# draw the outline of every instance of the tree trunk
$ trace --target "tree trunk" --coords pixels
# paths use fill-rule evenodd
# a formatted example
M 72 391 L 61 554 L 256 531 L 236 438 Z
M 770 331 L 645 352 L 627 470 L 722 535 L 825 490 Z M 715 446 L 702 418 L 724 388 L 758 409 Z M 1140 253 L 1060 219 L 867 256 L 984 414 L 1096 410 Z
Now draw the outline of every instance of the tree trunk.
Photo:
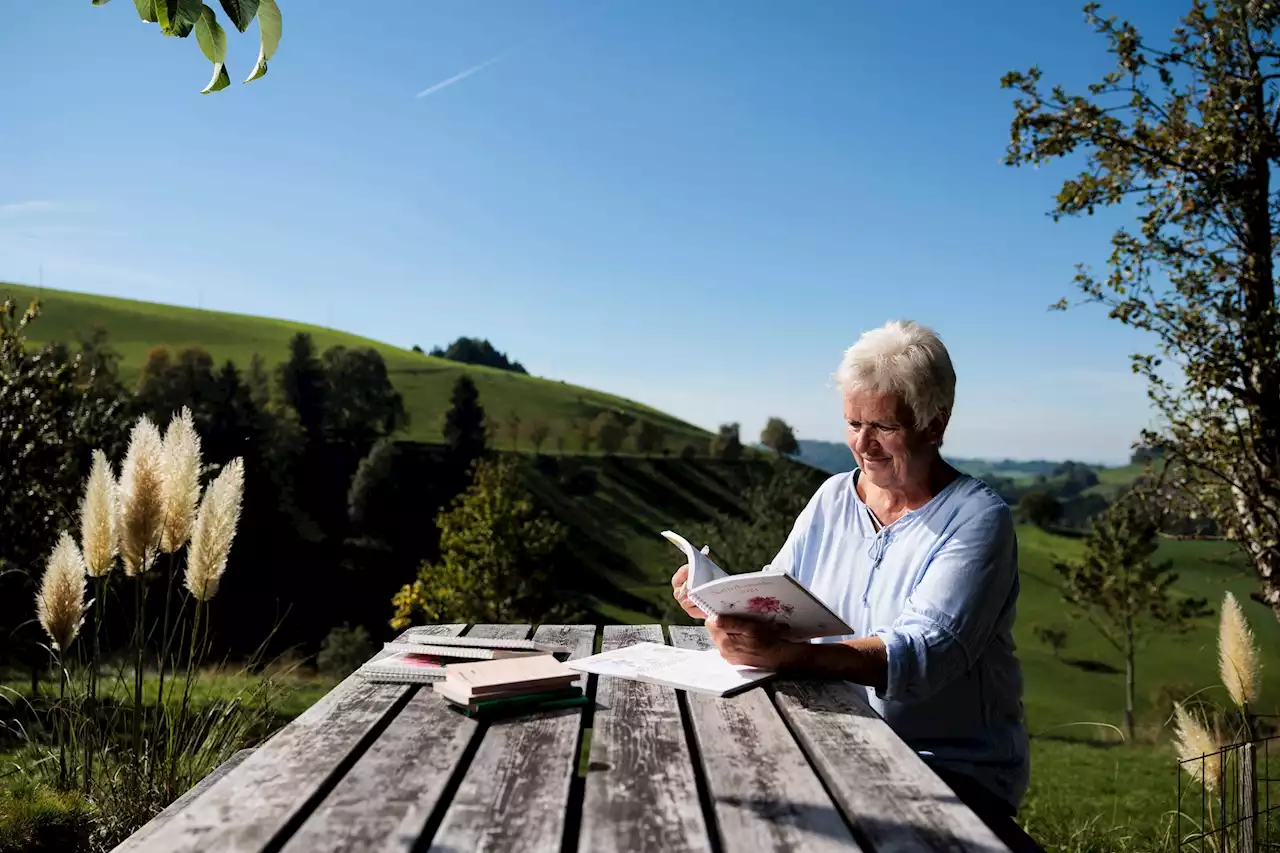
M 1246 447 L 1256 485 L 1240 514 L 1245 547 L 1261 580 L 1263 598 L 1280 620 L 1280 553 L 1274 544 L 1280 525 L 1274 514 L 1280 506 L 1280 323 L 1277 319 L 1277 300 L 1274 272 L 1274 229 L 1272 219 L 1270 178 L 1273 141 L 1267 105 L 1265 78 L 1253 47 L 1247 47 L 1250 64 L 1250 87 L 1247 101 L 1252 151 L 1242 183 L 1244 190 L 1241 236 L 1243 245 L 1241 288 L 1243 369 L 1241 379 L 1246 392 L 1242 401 L 1248 414 Z
M 1125 647 L 1126 670 L 1124 722 L 1127 739 L 1132 742 L 1135 736 L 1134 723 L 1135 667 L 1134 634 L 1132 615 L 1127 615 L 1125 621 L 1126 642 Z

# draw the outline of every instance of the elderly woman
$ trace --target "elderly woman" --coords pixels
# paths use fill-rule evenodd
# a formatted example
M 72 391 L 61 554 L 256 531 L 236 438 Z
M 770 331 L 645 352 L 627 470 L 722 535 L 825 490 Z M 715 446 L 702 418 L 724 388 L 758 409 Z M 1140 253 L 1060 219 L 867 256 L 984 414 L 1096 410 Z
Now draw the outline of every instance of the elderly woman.
M 808 643 L 788 642 L 765 623 L 722 617 L 706 624 L 723 657 L 732 663 L 824 674 L 865 686 L 868 703 L 1001 835 L 1006 837 L 1029 778 L 1028 743 L 1023 723 L 1021 674 L 1011 635 L 1019 587 L 1015 530 L 1009 506 L 985 484 L 952 468 L 938 452 L 954 404 L 955 374 L 946 348 L 932 331 L 911 322 L 892 322 L 865 334 L 846 352 L 837 374 L 856 471 L 830 477 L 810 500 L 772 564 L 772 570 L 788 572 L 852 626 L 858 634 Z M 696 619 L 705 616 L 683 596 L 684 566 L 672 577 L 676 600 Z

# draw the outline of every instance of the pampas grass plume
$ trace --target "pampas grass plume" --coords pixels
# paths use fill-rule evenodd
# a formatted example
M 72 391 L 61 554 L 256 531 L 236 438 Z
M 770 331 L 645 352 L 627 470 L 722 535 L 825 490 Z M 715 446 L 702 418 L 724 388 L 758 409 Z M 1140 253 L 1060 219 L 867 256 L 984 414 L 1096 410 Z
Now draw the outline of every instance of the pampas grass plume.
M 162 500 L 164 505 L 161 550 L 166 553 L 172 553 L 180 549 L 190 537 L 200 496 L 201 440 L 194 426 L 191 410 L 185 406 L 172 419 L 165 432 L 163 440 Z
M 92 465 L 80 506 L 81 541 L 83 556 L 88 574 L 94 577 L 104 577 L 111 571 L 119 548 L 119 506 L 118 485 L 106 456 L 102 450 L 94 450 Z
M 1221 771 L 1221 756 L 1215 754 L 1219 749 L 1218 742 L 1203 723 L 1189 712 L 1179 703 L 1175 703 L 1175 745 L 1179 759 L 1188 762 L 1181 766 L 1194 778 L 1201 781 L 1205 788 L 1212 790 L 1216 789 L 1220 781 Z
M 240 514 L 244 483 L 244 470 L 242 458 L 236 458 L 226 465 L 216 478 L 206 489 L 198 510 L 187 555 L 185 584 L 195 598 L 206 602 L 216 594 L 226 563 Z
M 121 512 L 120 551 L 124 561 L 126 574 L 131 577 L 146 571 L 154 560 L 159 543 L 164 511 L 163 488 L 164 447 L 160 433 L 152 421 L 144 415 L 139 418 L 133 427 L 121 474 Z
M 80 629 L 83 619 L 86 578 L 84 560 L 72 537 L 64 530 L 48 559 L 36 600 L 38 620 L 61 654 L 65 654 Z
M 1219 629 L 1219 659 L 1221 679 L 1235 705 L 1242 709 L 1256 701 L 1258 693 L 1258 683 L 1259 655 L 1253 634 L 1245 618 L 1239 603 L 1232 593 L 1227 592 L 1224 596 Z

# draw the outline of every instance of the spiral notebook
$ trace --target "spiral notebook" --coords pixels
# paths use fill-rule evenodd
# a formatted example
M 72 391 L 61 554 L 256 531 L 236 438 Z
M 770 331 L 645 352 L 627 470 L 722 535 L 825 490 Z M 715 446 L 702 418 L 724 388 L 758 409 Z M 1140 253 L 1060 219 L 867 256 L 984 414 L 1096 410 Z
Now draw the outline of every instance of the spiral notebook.
M 430 633 L 427 628 L 409 628 L 399 642 L 438 646 L 446 646 L 487 649 L 519 650 L 559 655 L 571 653 L 569 647 L 560 644 L 531 639 L 507 639 L 478 637 L 466 635 L 462 636 L 449 636 Z
M 367 681 L 383 683 L 399 683 L 404 684 L 442 682 L 446 676 L 445 661 L 429 655 L 412 652 L 399 652 L 381 659 L 365 663 L 357 669 L 357 674 Z
M 697 549 L 685 538 L 669 530 L 661 534 L 684 553 L 690 568 L 685 587 L 689 600 L 709 616 L 727 616 L 772 622 L 784 629 L 784 635 L 789 639 L 798 641 L 820 637 L 852 635 L 855 631 L 824 603 L 788 574 L 766 568 L 761 571 L 731 575 L 715 564 L 707 554 Z
M 533 649 L 473 648 L 451 645 L 402 640 L 384 643 L 384 649 L 393 652 L 404 652 L 463 661 L 486 660 L 494 660 L 517 657 L 528 657 L 544 653 Z

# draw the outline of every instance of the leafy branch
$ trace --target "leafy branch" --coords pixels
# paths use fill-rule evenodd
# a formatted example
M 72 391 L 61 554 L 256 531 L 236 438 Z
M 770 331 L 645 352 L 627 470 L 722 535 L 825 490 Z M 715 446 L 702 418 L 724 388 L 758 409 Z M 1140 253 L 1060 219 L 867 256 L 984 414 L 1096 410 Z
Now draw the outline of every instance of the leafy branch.
M 201 93 L 207 94 L 227 88 L 230 84 L 230 76 L 226 66 L 227 38 L 214 10 L 199 0 L 133 0 L 141 21 L 158 24 L 165 37 L 187 38 L 194 32 L 201 51 L 213 65 L 213 76 Z M 219 0 L 221 7 L 233 26 L 240 32 L 245 33 L 256 16 L 259 24 L 260 50 L 255 67 L 243 83 L 249 83 L 267 74 L 268 63 L 278 48 L 282 31 L 282 16 L 276 0 Z M 91 0 L 94 6 L 106 5 L 111 0 Z

